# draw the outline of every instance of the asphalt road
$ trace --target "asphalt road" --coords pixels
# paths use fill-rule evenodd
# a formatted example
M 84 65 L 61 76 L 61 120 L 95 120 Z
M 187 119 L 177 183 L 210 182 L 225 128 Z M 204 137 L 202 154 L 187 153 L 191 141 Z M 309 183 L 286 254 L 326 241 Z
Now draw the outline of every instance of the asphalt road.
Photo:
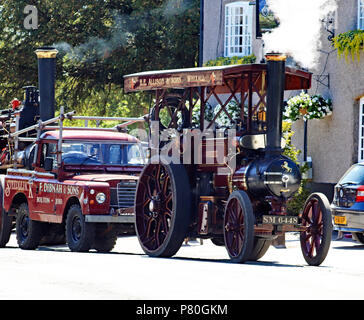
M 183 246 L 175 257 L 167 259 L 146 257 L 140 248 L 136 237 L 119 238 L 115 248 L 110 254 L 100 254 L 95 252 L 83 253 L 71 253 L 66 246 L 42 247 L 34 251 L 25 251 L 18 248 L 14 233 L 7 247 L 0 250 L 0 299 L 33 299 L 67 299 L 148 300 L 152 299 L 161 300 L 189 299 L 194 300 L 214 300 L 227 299 L 231 300 L 260 299 L 364 299 L 364 246 L 349 239 L 333 241 L 327 258 L 320 267 L 307 266 L 302 256 L 297 234 L 287 234 L 286 249 L 278 249 L 271 246 L 266 255 L 258 262 L 251 262 L 240 265 L 231 263 L 224 247 L 218 247 L 205 239 L 203 245 L 192 243 Z

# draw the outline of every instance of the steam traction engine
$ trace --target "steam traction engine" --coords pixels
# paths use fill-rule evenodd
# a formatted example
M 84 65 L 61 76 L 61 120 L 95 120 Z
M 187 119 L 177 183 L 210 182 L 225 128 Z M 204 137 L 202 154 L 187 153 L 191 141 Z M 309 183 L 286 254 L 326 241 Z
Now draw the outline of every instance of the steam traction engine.
M 125 76 L 125 92 L 133 92 L 142 90 L 155 92 L 155 105 L 150 111 L 150 158 L 139 179 L 135 200 L 136 231 L 141 246 L 148 256 L 163 257 L 173 256 L 180 248 L 185 237 L 209 238 L 217 245 L 224 245 L 232 261 L 240 263 L 250 260 L 258 260 L 265 254 L 273 240 L 288 231 L 300 232 L 301 249 L 306 262 L 311 265 L 320 265 L 326 257 L 330 245 L 332 228 L 331 217 L 328 200 L 323 194 L 315 193 L 308 198 L 302 212 L 297 216 L 287 216 L 286 203 L 299 189 L 301 178 L 300 170 L 294 162 L 282 154 L 282 114 L 284 90 L 309 89 L 312 74 L 285 66 L 285 56 L 273 54 L 266 56 L 267 64 L 259 64 L 145 72 Z M 220 105 L 220 110 L 207 120 L 206 111 L 212 100 Z M 227 107 L 234 100 L 239 107 L 239 116 L 230 114 Z M 224 128 L 216 123 L 220 115 L 227 117 L 231 125 Z

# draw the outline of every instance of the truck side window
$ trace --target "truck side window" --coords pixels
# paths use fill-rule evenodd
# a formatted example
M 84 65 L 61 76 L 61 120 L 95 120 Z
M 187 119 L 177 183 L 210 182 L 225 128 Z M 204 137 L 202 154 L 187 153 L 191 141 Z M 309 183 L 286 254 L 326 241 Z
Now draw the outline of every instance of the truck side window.
M 43 169 L 44 165 L 44 161 L 46 157 L 52 157 L 53 159 L 53 169 L 57 169 L 57 144 L 55 143 L 47 143 L 42 145 L 42 149 L 40 163 L 40 165 Z

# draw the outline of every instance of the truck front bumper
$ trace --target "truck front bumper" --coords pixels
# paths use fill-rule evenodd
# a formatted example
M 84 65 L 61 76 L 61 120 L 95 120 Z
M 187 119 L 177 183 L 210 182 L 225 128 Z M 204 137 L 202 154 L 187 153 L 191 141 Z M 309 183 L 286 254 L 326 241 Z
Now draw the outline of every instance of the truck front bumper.
M 86 215 L 85 217 L 85 221 L 91 223 L 121 223 L 134 224 L 135 220 L 135 216 L 133 214 L 131 215 L 120 215 L 116 216 L 108 215 Z

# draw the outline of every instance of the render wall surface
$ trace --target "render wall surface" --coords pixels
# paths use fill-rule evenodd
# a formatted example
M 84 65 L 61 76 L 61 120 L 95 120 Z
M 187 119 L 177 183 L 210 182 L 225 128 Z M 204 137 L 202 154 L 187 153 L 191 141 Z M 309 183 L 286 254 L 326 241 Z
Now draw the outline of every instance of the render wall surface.
M 204 17 L 204 39 L 203 62 L 220 57 L 224 56 L 224 44 L 225 6 L 227 3 L 238 2 L 233 0 L 205 0 L 204 5 L 205 10 Z M 261 46 L 261 40 L 255 38 L 255 32 L 256 28 L 255 19 L 255 6 L 252 6 L 253 10 L 252 45 L 252 52 L 256 55 L 258 64 L 262 57 Z M 247 2 L 252 2 L 250 1 L 244 1 Z
M 357 162 L 358 152 L 358 139 L 359 105 L 358 97 L 364 94 L 364 54 L 361 54 L 360 61 L 352 60 L 350 56 L 347 61 L 343 58 L 339 59 L 337 52 L 327 39 L 328 34 L 323 27 L 321 35 L 322 44 L 319 67 L 315 70 L 309 70 L 314 73 L 313 78 L 320 75 L 325 85 L 321 84 L 314 80 L 309 94 L 319 93 L 326 97 L 331 97 L 333 101 L 333 115 L 323 120 L 310 120 L 308 124 L 308 155 L 312 157 L 313 163 L 313 181 L 317 183 L 336 183 L 342 175 L 352 164 Z M 357 0 L 340 0 L 336 24 L 336 34 L 357 29 Z M 303 150 L 303 121 L 297 121 L 293 127 L 295 134 L 293 141 L 298 148 Z M 326 85 L 325 75 L 329 75 L 329 89 Z M 324 68 L 327 59 L 327 68 Z

